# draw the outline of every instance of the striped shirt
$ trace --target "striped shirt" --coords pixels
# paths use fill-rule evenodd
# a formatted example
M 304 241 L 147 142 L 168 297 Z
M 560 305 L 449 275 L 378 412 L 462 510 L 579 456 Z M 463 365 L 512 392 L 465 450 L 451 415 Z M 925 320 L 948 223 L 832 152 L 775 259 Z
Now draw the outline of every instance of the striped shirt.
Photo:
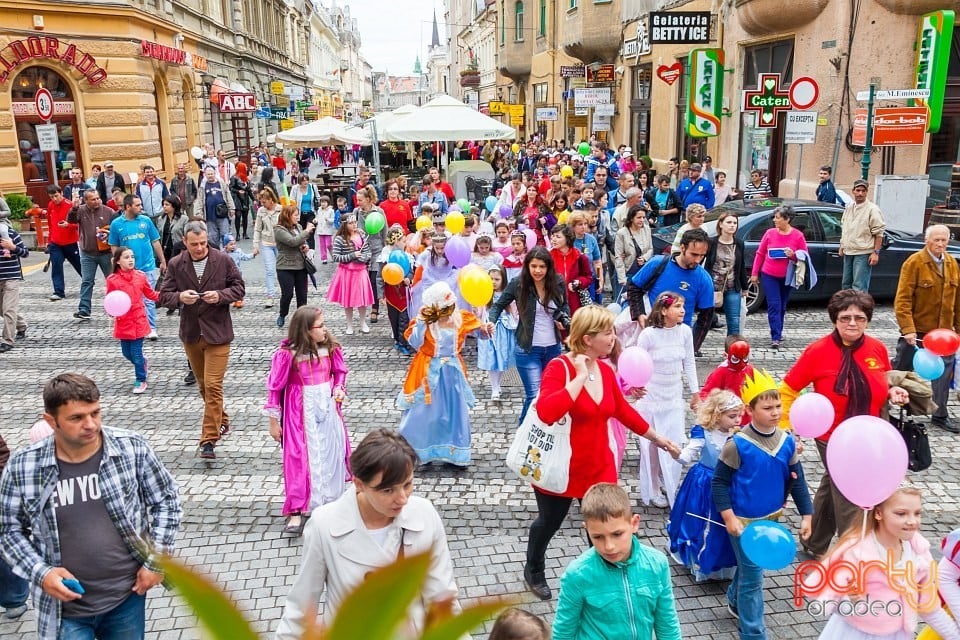
M 10 250 L 0 247 L 0 280 L 22 280 L 23 276 L 20 259 L 29 256 L 29 251 L 25 246 L 22 239 L 17 232 L 4 223 L 0 223 L 0 226 L 6 226 L 6 237 L 15 244 L 15 248 Z M 0 238 L 4 235 L 0 233 Z

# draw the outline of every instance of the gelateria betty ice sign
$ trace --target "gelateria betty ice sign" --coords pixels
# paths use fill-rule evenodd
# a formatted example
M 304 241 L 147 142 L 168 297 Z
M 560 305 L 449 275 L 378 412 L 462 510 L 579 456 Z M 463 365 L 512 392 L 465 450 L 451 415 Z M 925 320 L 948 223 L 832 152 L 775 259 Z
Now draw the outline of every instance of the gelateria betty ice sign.
M 689 76 L 688 101 L 686 115 L 687 134 L 693 138 L 720 136 L 723 96 L 723 71 L 724 53 L 722 49 L 694 49 L 689 56 L 690 72 Z
M 98 85 L 107 78 L 107 72 L 99 66 L 95 58 L 75 45 L 60 42 L 57 38 L 49 36 L 35 36 L 13 41 L 0 51 L 0 84 L 7 82 L 18 67 L 32 60 L 53 60 L 72 68 L 82 75 L 92 85 Z

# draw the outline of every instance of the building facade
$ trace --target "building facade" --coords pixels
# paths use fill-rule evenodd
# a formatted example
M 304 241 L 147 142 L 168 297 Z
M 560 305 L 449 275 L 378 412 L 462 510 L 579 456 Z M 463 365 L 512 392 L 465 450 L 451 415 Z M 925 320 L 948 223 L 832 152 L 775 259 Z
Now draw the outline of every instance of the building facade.
M 341 61 L 339 35 L 331 11 L 316 1 L 312 6 L 310 21 L 308 75 L 311 86 L 312 101 L 317 117 L 342 117 L 342 84 L 340 74 Z M 336 110 L 335 105 L 340 105 L 340 113 Z

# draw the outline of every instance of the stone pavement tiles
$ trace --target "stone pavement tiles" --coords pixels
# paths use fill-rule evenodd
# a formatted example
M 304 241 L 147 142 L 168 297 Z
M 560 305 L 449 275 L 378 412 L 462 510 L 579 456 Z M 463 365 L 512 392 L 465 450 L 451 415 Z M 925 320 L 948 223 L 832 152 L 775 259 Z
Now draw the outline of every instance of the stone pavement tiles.
M 42 414 L 41 390 L 43 382 L 60 371 L 79 371 L 95 378 L 103 394 L 104 424 L 131 428 L 144 433 L 178 481 L 185 514 L 177 548 L 181 558 L 203 570 L 224 587 L 264 637 L 274 630 L 299 563 L 301 542 L 280 537 L 282 495 L 280 450 L 267 434 L 267 420 L 260 414 L 269 359 L 283 333 L 274 326 L 276 308 L 265 311 L 261 262 L 243 263 L 248 285 L 248 306 L 234 312 L 236 332 L 225 389 L 233 430 L 217 449 L 218 459 L 210 464 L 196 457 L 201 407 L 195 388 L 182 385 L 186 362 L 177 335 L 177 317 L 159 316 L 161 340 L 144 345 L 151 371 L 147 394 L 131 396 L 132 367 L 123 359 L 101 305 L 103 285 L 99 277 L 92 321 L 80 324 L 73 319 L 79 283 L 72 271 L 67 274 L 68 300 L 48 303 L 49 283 L 40 271 L 27 276 L 21 299 L 23 313 L 30 323 L 27 339 L 0 358 L 5 373 L 0 402 L 6 415 L 2 431 L 13 449 L 28 443 L 27 429 Z M 417 492 L 433 501 L 444 520 L 462 601 L 505 595 L 521 598 L 526 608 L 551 620 L 557 601 L 537 602 L 526 591 L 521 577 L 528 526 L 536 514 L 532 491 L 505 469 L 502 461 L 516 422 L 523 393 L 515 373 L 509 375 L 503 404 L 490 403 L 486 375 L 473 369 L 475 346 L 467 344 L 471 383 L 480 400 L 473 413 L 473 465 L 464 471 L 428 468 L 417 474 Z M 345 336 L 343 313 L 311 289 L 310 302 L 325 308 L 328 325 L 344 346 L 350 371 L 346 422 L 355 443 L 374 427 L 397 425 L 400 416 L 393 403 L 409 360 L 394 352 L 385 314 L 369 335 Z M 938 550 L 941 537 L 958 525 L 958 438 L 932 428 L 933 467 L 910 478 L 925 491 L 923 532 Z M 725 583 L 694 584 L 687 571 L 673 565 L 673 583 L 685 639 L 736 638 L 736 625 L 725 609 Z M 764 348 L 769 342 L 764 315 L 749 317 L 745 333 L 755 344 L 751 362 L 782 376 L 806 343 L 830 330 L 823 304 L 796 308 L 788 314 L 784 347 L 778 352 Z M 816 638 L 823 623 L 792 605 L 793 567 L 767 577 L 766 620 L 771 638 Z M 177 596 L 156 588 L 148 599 L 148 638 L 201 638 L 194 616 Z M 577 505 L 550 547 L 546 572 L 556 595 L 563 567 L 587 546 Z M 662 550 L 666 548 L 665 509 L 640 508 L 642 540 Z M 869 331 L 893 348 L 897 332 L 890 305 L 878 309 Z M 704 347 L 705 357 L 697 360 L 701 381 L 721 358 L 723 331 L 713 331 Z M 33 609 L 16 622 L 0 619 L 0 638 L 34 637 Z M 636 497 L 637 438 L 630 438 L 621 479 Z M 808 481 L 814 491 L 823 471 L 811 446 L 803 454 Z M 800 521 L 791 502 L 787 524 L 796 532 Z M 330 266 L 319 272 L 320 282 L 329 280 Z M 486 638 L 486 629 L 474 635 Z

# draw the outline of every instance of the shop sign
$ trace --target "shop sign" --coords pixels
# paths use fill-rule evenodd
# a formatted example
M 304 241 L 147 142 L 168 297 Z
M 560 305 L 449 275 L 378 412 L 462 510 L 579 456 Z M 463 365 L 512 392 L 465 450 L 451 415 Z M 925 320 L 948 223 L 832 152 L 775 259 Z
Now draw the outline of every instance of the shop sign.
M 569 99 L 566 104 L 566 119 L 567 127 L 572 128 L 576 128 L 580 127 L 585 128 L 588 124 L 588 108 L 575 108 L 573 100 Z
M 872 146 L 922 145 L 928 128 L 928 111 L 926 107 L 891 107 L 874 109 Z M 856 146 L 865 146 L 866 140 L 867 118 L 868 114 L 867 109 L 856 109 L 852 138 L 852 144 Z
M 224 93 L 219 95 L 219 110 L 222 112 L 253 112 L 257 111 L 255 94 L 249 93 Z
M 261 106 L 256 108 L 255 114 L 255 118 L 264 119 L 271 119 L 271 110 L 269 106 Z
M 294 120 L 287 118 L 289 119 L 284 119 L 280 120 L 279 125 L 280 130 L 283 131 L 288 130 L 294 128 L 295 124 Z
M 289 96 L 291 100 L 298 101 L 303 99 L 304 95 L 304 87 L 297 87 L 291 86 L 285 88 L 284 93 Z
M 686 116 L 687 134 L 696 138 L 720 136 L 723 97 L 724 61 L 724 53 L 722 49 L 696 49 L 689 54 L 690 68 Z
M 558 121 L 558 109 L 555 107 L 541 107 L 536 109 L 535 117 L 536 121 Z
M 587 67 L 587 82 L 596 83 L 613 83 L 615 80 L 615 66 L 612 64 L 603 64 L 595 68 Z
M 608 117 L 615 116 L 615 105 L 611 103 L 597 105 L 594 109 L 594 115 Z
M 489 115 L 503 115 L 507 113 L 505 103 L 501 101 L 490 101 L 488 104 Z
M 938 132 L 941 124 L 946 83 L 955 19 L 955 13 L 951 10 L 940 10 L 922 16 L 919 27 L 917 40 L 918 48 L 916 67 L 916 88 L 930 90 L 930 98 L 913 100 L 913 105 L 929 107 L 928 131 L 932 133 Z
M 786 115 L 786 121 L 784 135 L 784 144 L 811 144 L 815 143 L 818 118 L 818 113 L 809 111 L 789 111 Z
M 698 11 L 694 12 L 650 12 L 650 44 L 707 44 L 710 40 L 710 31 L 711 15 L 709 11 L 703 12 Z
M 308 109 L 303 111 L 303 119 L 306 121 L 315 121 L 319 119 L 319 110 L 312 110 Z
M 602 87 L 600 88 L 580 88 L 574 90 L 574 102 L 576 107 L 594 107 L 600 104 L 610 103 L 610 87 Z
M 11 102 L 11 113 L 15 116 L 26 116 L 30 117 L 38 115 L 35 103 L 31 102 Z M 53 103 L 53 116 L 70 115 L 75 115 L 75 103 L 72 101 L 61 101 Z
M 273 120 L 283 120 L 289 118 L 289 113 L 288 109 L 275 107 L 271 109 L 271 113 L 270 118 Z
M 209 68 L 205 57 L 193 54 L 181 49 L 145 40 L 141 40 L 141 56 L 151 58 L 171 64 L 191 67 L 199 71 L 205 71 Z
M 677 62 L 674 64 L 669 66 L 665 65 L 659 65 L 656 72 L 658 77 L 663 81 L 672 86 L 679 78 L 682 72 L 682 63 Z
M 788 111 L 792 109 L 789 92 L 780 89 L 780 73 L 775 73 L 760 75 L 758 89 L 743 91 L 743 100 L 742 111 L 747 112 L 753 111 L 756 115 L 756 126 L 766 128 L 776 128 L 779 113 Z
M 586 76 L 586 67 L 583 65 L 574 65 L 570 66 L 562 65 L 560 68 L 560 78 L 581 78 Z
M 281 81 L 271 81 L 269 87 L 270 85 L 270 93 L 274 95 L 284 95 L 284 83 Z
M 525 104 L 509 104 L 506 105 L 511 118 L 523 118 L 525 115 Z
M 638 45 L 638 55 L 646 55 L 650 54 L 650 40 L 647 22 L 647 18 L 642 18 L 637 23 L 637 31 L 636 38 Z
M 15 69 L 30 60 L 39 59 L 56 60 L 76 70 L 92 85 L 100 85 L 107 77 L 107 72 L 97 64 L 96 59 L 73 44 L 62 46 L 57 38 L 49 36 L 34 36 L 27 38 L 13 41 L 0 51 L 0 84 L 7 82 Z
M 42 125 L 36 125 L 35 128 L 39 150 L 43 152 L 59 151 L 59 138 L 56 124 L 46 124 Z
M 593 132 L 610 131 L 610 118 L 606 116 L 602 116 L 594 114 L 592 121 L 591 129 Z
M 524 116 L 522 115 L 517 116 L 510 114 L 510 125 L 524 125 Z

